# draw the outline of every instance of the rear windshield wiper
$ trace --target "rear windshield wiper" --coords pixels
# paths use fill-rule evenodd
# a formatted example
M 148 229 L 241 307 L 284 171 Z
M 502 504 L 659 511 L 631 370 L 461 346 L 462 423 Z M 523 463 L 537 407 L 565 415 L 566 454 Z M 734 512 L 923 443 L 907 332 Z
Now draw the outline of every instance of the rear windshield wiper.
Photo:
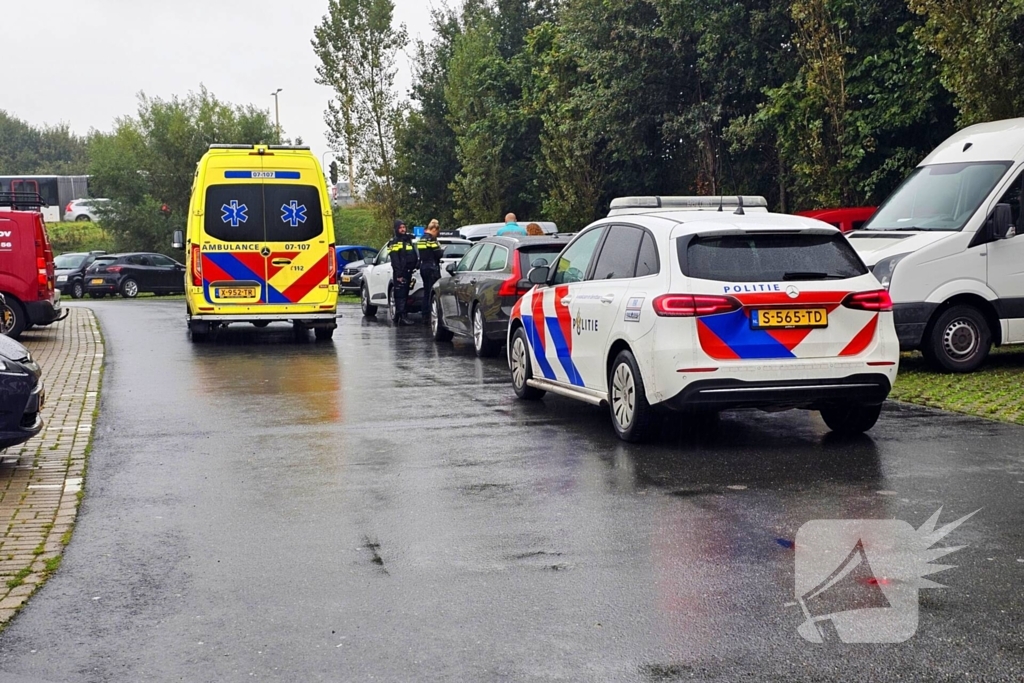
M 807 280 L 846 279 L 843 275 L 832 274 L 821 272 L 806 272 L 797 271 L 793 272 L 786 272 L 783 276 L 783 281 Z

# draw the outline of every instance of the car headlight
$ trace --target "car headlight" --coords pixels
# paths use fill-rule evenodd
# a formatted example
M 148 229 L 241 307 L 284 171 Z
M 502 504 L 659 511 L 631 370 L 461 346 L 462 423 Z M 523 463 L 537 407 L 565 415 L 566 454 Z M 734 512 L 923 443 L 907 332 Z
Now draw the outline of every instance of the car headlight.
M 27 373 L 23 371 L 22 367 L 19 364 L 9 361 L 0 360 L 0 375 L 19 376 L 25 376 Z
M 886 290 L 888 290 L 890 286 L 894 272 L 898 263 L 913 252 L 909 252 L 885 258 L 881 260 L 872 268 L 872 272 Z
M 62 276 L 57 276 L 57 282 L 66 282 L 67 280 L 67 276 L 65 275 L 60 275 Z

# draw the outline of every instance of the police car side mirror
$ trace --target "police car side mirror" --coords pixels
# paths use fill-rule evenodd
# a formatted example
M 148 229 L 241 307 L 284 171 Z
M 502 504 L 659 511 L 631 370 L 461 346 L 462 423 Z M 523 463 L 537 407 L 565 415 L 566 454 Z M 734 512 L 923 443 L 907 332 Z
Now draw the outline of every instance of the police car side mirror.
M 990 233 L 993 240 L 999 240 L 1006 239 L 1015 235 L 1010 233 L 1013 223 L 1012 210 L 1009 204 L 1001 203 L 996 205 L 989 220 L 990 226 Z
M 546 284 L 549 276 L 549 269 L 546 265 L 532 268 L 528 275 L 528 279 L 531 284 L 540 285 Z
M 184 241 L 183 231 L 179 230 L 174 230 L 172 238 L 172 249 L 184 249 L 185 246 Z

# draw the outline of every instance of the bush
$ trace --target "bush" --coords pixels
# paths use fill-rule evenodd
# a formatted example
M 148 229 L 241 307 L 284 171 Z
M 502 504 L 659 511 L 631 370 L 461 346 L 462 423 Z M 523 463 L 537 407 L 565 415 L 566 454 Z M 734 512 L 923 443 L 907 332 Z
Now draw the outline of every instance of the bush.
M 111 252 L 115 249 L 114 242 L 108 233 L 99 225 L 91 222 L 63 222 L 48 224 L 46 229 L 53 251 L 55 255 L 71 252 L 83 252 L 95 250 L 100 250 Z
M 392 235 L 392 226 L 384 224 L 376 219 L 371 208 L 358 205 L 350 207 L 339 207 L 333 212 L 336 244 L 350 244 L 363 245 L 379 248 L 385 244 Z

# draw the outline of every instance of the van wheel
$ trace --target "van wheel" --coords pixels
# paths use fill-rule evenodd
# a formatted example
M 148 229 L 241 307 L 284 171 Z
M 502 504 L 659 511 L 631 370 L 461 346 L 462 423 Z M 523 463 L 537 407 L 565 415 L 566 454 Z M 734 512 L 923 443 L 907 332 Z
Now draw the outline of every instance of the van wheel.
M 991 348 L 991 332 L 985 316 L 977 309 L 969 305 L 955 305 L 940 314 L 932 326 L 923 349 L 926 359 L 939 371 L 959 373 L 966 373 L 974 371 L 986 360 Z
M 190 338 L 193 343 L 202 343 L 209 340 L 211 333 L 211 327 L 208 322 L 194 321 L 190 321 L 188 324 L 190 334 Z
M 364 284 L 361 289 L 361 309 L 364 316 L 371 318 L 376 316 L 378 308 L 377 306 L 371 304 L 370 295 L 367 286 Z
M 436 342 L 449 342 L 453 337 L 453 333 L 444 325 L 440 302 L 438 296 L 432 296 L 431 301 L 430 318 L 431 330 L 433 337 Z
M 636 443 L 648 439 L 652 434 L 656 416 L 653 409 L 647 401 L 644 383 L 634 356 L 629 350 L 622 350 L 613 363 L 609 377 L 609 408 L 616 433 L 623 440 Z
M 495 356 L 499 350 L 498 345 L 486 336 L 486 323 L 482 309 L 479 304 L 474 306 L 472 317 L 472 331 L 476 355 L 481 358 L 487 358 Z
M 826 425 L 836 434 L 849 436 L 861 434 L 873 428 L 879 418 L 882 406 L 846 405 L 848 406 L 835 406 L 821 409 L 820 414 Z
M 509 357 L 511 375 L 513 388 L 518 398 L 525 400 L 539 400 L 545 395 L 545 391 L 530 386 L 526 383 L 533 377 L 528 340 L 524 330 L 521 326 L 515 332 L 512 339 Z
M 81 299 L 85 296 L 84 286 L 81 281 L 77 281 L 72 285 L 71 293 L 72 299 Z
M 24 309 L 17 300 L 9 295 L 5 295 L 6 299 L 6 303 L 0 304 L 0 334 L 13 339 L 18 339 L 27 326 L 26 315 Z
M 126 278 L 121 284 L 120 291 L 123 298 L 133 298 L 137 297 L 139 290 L 137 282 L 131 278 Z
M 334 334 L 335 328 L 331 327 L 331 328 L 318 327 L 314 329 L 315 339 L 318 341 L 328 341 L 332 339 Z

